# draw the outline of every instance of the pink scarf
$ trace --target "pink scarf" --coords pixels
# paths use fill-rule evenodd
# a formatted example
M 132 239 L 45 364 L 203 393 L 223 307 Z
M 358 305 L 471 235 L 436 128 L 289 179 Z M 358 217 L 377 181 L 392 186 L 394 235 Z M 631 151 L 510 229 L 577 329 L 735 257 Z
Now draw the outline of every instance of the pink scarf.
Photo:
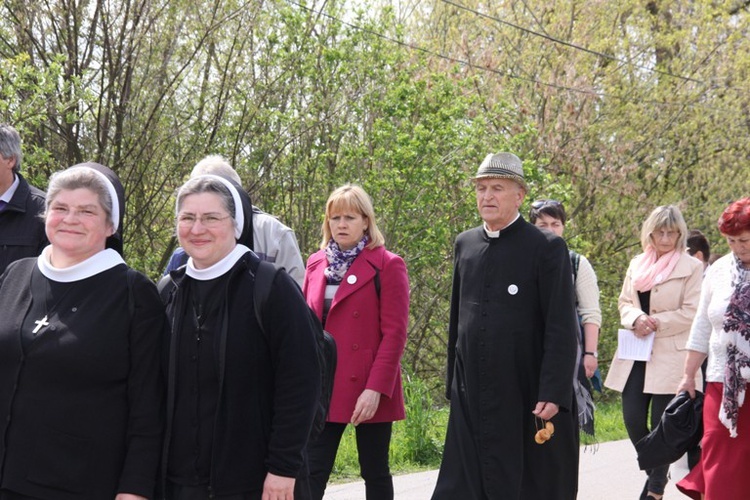
M 655 285 L 664 281 L 669 277 L 681 256 L 681 252 L 674 250 L 657 258 L 656 250 L 650 246 L 644 253 L 642 258 L 638 261 L 637 266 L 633 271 L 632 276 L 632 284 L 636 291 L 645 292 L 651 290 Z

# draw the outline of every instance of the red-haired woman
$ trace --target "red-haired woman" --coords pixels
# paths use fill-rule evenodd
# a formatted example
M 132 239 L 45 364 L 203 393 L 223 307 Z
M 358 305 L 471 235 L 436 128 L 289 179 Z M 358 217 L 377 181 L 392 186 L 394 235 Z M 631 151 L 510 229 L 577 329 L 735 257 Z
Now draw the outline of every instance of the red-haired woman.
M 710 267 L 704 280 L 697 314 L 694 320 L 687 345 L 688 355 L 685 365 L 685 374 L 678 390 L 687 390 L 693 397 L 696 389 L 694 377 L 704 359 L 708 356 L 706 377 L 707 383 L 703 412 L 704 431 L 701 460 L 677 486 L 684 493 L 692 498 L 748 498 L 747 478 L 750 467 L 750 409 L 744 402 L 747 382 L 750 378 L 750 198 L 743 198 L 728 206 L 719 218 L 718 228 L 726 238 L 731 251 Z

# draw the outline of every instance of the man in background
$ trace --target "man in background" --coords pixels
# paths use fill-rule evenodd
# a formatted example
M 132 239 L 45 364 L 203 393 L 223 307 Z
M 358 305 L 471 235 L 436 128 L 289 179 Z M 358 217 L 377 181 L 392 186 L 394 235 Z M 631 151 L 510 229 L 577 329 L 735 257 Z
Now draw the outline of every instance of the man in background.
M 700 230 L 694 229 L 689 232 L 687 240 L 687 250 L 689 254 L 702 262 L 704 267 L 704 276 L 710 265 L 709 260 L 711 256 L 710 251 L 710 246 L 708 240 Z
M 20 135 L 15 128 L 7 124 L 0 124 L 0 275 L 12 261 L 27 257 L 36 257 L 48 243 L 42 218 L 39 216 L 45 212 L 45 193 L 29 184 L 20 173 L 22 156 Z

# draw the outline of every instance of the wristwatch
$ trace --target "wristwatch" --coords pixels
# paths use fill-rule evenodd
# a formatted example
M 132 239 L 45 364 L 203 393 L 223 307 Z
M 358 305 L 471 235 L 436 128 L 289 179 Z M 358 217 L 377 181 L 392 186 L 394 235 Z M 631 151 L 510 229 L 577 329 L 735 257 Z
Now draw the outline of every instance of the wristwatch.
M 596 351 L 586 351 L 584 352 L 584 356 L 587 355 L 591 355 L 595 358 L 598 359 L 598 352 Z

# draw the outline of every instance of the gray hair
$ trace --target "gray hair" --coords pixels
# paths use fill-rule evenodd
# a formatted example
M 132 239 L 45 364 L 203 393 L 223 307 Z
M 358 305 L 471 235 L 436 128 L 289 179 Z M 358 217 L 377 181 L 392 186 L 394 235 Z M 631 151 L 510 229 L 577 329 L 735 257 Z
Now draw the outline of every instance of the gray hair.
M 177 195 L 176 210 L 178 214 L 181 209 L 185 198 L 191 195 L 203 193 L 212 193 L 219 196 L 223 206 L 230 215 L 236 227 L 237 226 L 236 213 L 236 205 L 232 194 L 229 189 L 220 179 L 202 176 L 190 179 L 179 188 Z
M 72 167 L 65 170 L 55 173 L 50 177 L 46 197 L 46 211 L 48 211 L 50 206 L 54 201 L 59 193 L 64 190 L 87 189 L 96 194 L 100 205 L 105 212 L 106 220 L 114 226 L 112 221 L 113 205 L 113 200 L 105 177 L 100 173 L 88 167 Z M 44 218 L 47 215 L 45 211 Z
M 22 156 L 20 135 L 16 129 L 10 125 L 6 124 L 0 124 L 0 154 L 3 158 L 8 159 L 12 157 L 16 160 L 13 170 L 17 175 L 20 171 Z
M 650 247 L 654 246 L 651 237 L 652 233 L 663 228 L 670 230 L 677 230 L 680 234 L 675 245 L 675 250 L 682 253 L 687 247 L 687 238 L 688 232 L 686 223 L 680 210 L 676 205 L 667 205 L 655 208 L 643 224 L 641 231 L 641 243 L 644 253 Z
M 190 175 L 191 178 L 203 175 L 215 175 L 234 181 L 237 185 L 242 186 L 242 182 L 240 177 L 232 166 L 220 155 L 209 155 L 196 164 Z

